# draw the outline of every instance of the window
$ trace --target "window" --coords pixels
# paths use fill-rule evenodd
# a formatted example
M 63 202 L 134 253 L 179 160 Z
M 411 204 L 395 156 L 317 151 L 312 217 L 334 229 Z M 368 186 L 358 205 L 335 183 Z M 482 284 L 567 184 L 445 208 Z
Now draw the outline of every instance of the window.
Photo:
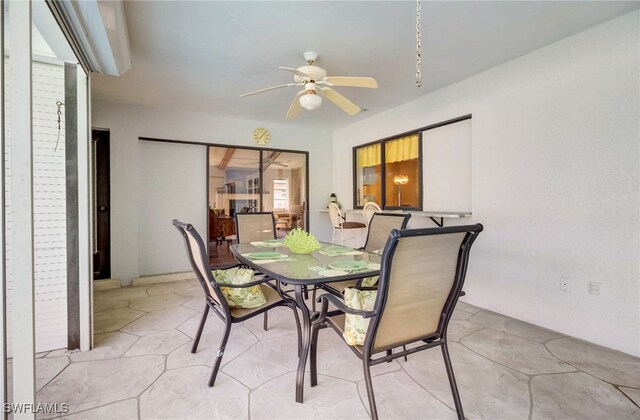
M 430 211 L 453 212 L 471 212 L 471 114 L 423 127 L 410 132 L 354 147 L 353 161 L 354 179 L 353 200 L 355 208 L 361 208 L 368 202 L 373 201 L 385 209 L 421 210 L 425 207 Z
M 421 133 L 414 133 L 404 136 L 386 139 L 370 144 L 354 148 L 354 166 L 355 170 L 354 179 L 355 184 L 354 193 L 355 208 L 361 207 L 368 202 L 374 202 L 387 209 L 396 208 L 422 210 L 422 164 Z
M 288 197 L 287 193 L 288 187 L 288 179 L 275 179 L 273 182 L 273 209 L 288 209 Z

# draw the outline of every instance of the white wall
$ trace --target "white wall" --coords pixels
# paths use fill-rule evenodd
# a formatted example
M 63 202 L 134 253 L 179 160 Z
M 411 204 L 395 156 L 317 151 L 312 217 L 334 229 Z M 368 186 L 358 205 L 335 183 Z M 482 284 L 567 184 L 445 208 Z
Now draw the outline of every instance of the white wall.
M 471 154 L 472 126 L 472 120 L 465 120 L 456 123 L 425 131 L 422 133 L 423 149 L 423 210 L 428 211 L 457 212 L 471 212 L 472 208 L 472 158 Z
M 352 185 L 342 181 L 351 177 L 351 148 L 356 145 L 463 115 L 472 113 L 472 196 L 473 218 L 462 222 L 481 222 L 486 226 L 472 253 L 466 287 L 468 302 L 526 321 L 636 355 L 640 355 L 639 185 L 640 181 L 639 125 L 640 48 L 639 11 L 634 11 L 453 85 L 335 132 L 333 139 L 334 177 L 333 188 L 343 202 L 351 205 Z M 591 296 L 588 292 L 589 282 L 601 282 L 601 296 Z M 560 292 L 560 278 L 570 277 L 571 292 Z
M 147 250 L 158 245 L 147 237 L 140 234 L 140 219 L 148 216 L 141 213 L 141 189 L 149 180 L 141 173 L 143 161 L 140 155 L 143 151 L 139 136 L 221 144 L 252 146 L 252 130 L 257 127 L 268 127 L 273 135 L 268 148 L 310 151 L 310 230 L 321 240 L 329 240 L 331 235 L 328 223 L 323 223 L 319 211 L 326 206 L 331 191 L 332 155 L 331 133 L 314 128 L 292 127 L 285 124 L 274 124 L 257 121 L 233 119 L 173 110 L 144 107 L 94 100 L 92 104 L 92 127 L 110 129 L 111 137 L 111 225 L 112 277 L 121 279 L 125 284 L 142 274 L 158 274 L 167 268 L 158 266 L 156 270 L 151 265 L 159 256 L 148 259 Z M 178 271 L 190 269 L 185 253 L 183 249 L 178 256 L 166 251 L 165 259 L 182 260 L 182 265 L 170 268 Z M 182 178 L 182 173 L 174 167 L 166 169 L 165 177 Z M 177 232 L 166 233 L 165 240 L 178 243 L 181 239 Z M 203 187 L 202 207 L 206 206 L 206 192 Z M 207 166 L 203 155 L 203 172 Z
M 138 226 L 139 238 L 139 275 L 179 272 L 184 269 L 184 242 L 173 240 L 179 233 L 170 222 L 174 219 L 192 223 L 205 240 L 207 239 L 206 182 L 207 146 L 148 142 L 140 142 L 140 193 Z M 168 256 L 180 256 L 178 258 Z

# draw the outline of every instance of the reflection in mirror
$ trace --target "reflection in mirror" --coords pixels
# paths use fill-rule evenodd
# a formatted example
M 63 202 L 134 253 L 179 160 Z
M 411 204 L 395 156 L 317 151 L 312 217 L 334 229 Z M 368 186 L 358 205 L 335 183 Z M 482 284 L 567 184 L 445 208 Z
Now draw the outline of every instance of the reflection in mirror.
M 211 263 L 217 265 L 232 264 L 235 260 L 229 251 L 229 245 L 235 240 L 236 234 L 234 217 L 236 213 L 260 212 L 260 181 L 259 176 L 260 150 L 241 149 L 226 147 L 209 147 L 208 156 L 208 189 L 208 200 L 209 204 L 208 215 L 208 237 Z
M 365 146 L 356 149 L 356 201 L 355 205 L 358 207 L 363 206 L 368 202 L 374 202 L 382 207 L 381 174 L 382 167 L 381 164 L 381 143 Z
M 420 208 L 420 185 L 421 179 L 420 175 L 419 134 L 413 134 L 408 136 L 397 139 L 391 140 L 385 142 L 385 173 L 386 181 L 385 186 L 386 196 L 385 204 L 386 208 L 393 207 L 398 207 L 416 209 Z
M 273 211 L 276 219 L 276 231 L 278 237 L 283 237 L 291 230 L 297 228 L 307 229 L 306 218 L 306 154 L 300 153 L 263 150 L 263 183 L 264 187 L 263 200 L 263 211 Z

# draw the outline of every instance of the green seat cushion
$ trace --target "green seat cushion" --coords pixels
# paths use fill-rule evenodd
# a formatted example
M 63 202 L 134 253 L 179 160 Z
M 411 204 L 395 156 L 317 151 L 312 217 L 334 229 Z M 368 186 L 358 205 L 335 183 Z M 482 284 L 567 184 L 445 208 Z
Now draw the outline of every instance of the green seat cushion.
M 380 276 L 372 276 L 374 277 L 369 277 L 362 279 L 361 284 L 361 286 L 366 287 L 371 287 L 375 286 L 378 281 L 379 277 Z
M 346 314 L 343 335 L 343 337 L 348 345 L 354 346 L 358 345 L 360 346 L 364 345 L 367 330 L 369 325 L 370 319 L 366 319 L 358 315 Z M 350 287 L 344 288 L 344 302 L 347 307 L 352 309 L 359 310 L 369 311 L 373 310 L 377 294 L 377 291 L 363 291 Z
M 221 286 L 224 284 L 230 284 L 239 285 L 249 283 L 254 281 L 254 270 L 235 267 L 234 268 L 223 270 L 212 270 L 213 277 L 220 286 L 220 289 L 227 301 L 230 308 L 242 308 L 247 309 L 260 307 L 266 303 L 266 298 L 262 290 L 260 285 L 256 285 L 243 288 L 231 288 Z

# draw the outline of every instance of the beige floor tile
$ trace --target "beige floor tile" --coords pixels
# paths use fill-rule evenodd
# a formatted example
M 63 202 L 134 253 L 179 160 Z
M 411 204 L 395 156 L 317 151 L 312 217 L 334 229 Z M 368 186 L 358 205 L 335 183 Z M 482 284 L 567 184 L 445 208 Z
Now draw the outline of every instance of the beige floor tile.
M 222 329 L 215 333 L 208 333 L 207 328 L 205 328 L 196 353 L 191 353 L 192 341 L 188 342 L 171 353 L 167 358 L 167 369 L 171 369 L 199 365 L 212 366 L 216 354 L 217 354 L 222 336 Z M 234 325 L 232 328 L 222 361 L 223 366 L 230 362 L 235 358 L 256 344 L 258 341 L 248 330 L 240 325 Z M 216 323 L 211 325 L 218 325 L 222 323 Z
M 41 389 L 68 366 L 70 362 L 68 357 L 51 357 L 49 358 L 40 358 L 36 360 L 36 392 L 40 391 Z
M 586 419 L 640 419 L 640 409 L 620 393 L 612 386 L 582 372 L 553 375 L 545 375 L 534 377 L 531 382 L 531 387 L 533 402 L 533 419 L 557 419 L 560 415 L 564 418 Z
M 210 310 L 209 310 L 202 336 L 211 334 L 218 335 L 221 337 L 224 330 L 224 323 Z M 177 329 L 191 338 L 194 338 L 196 334 L 203 315 L 201 313 L 197 313 L 176 327 Z M 233 327 L 236 327 L 242 326 L 238 324 Z
M 37 355 L 38 402 L 69 402 L 75 419 L 198 418 L 331 418 L 368 418 L 366 397 L 361 362 L 331 329 L 320 331 L 318 359 L 319 385 L 310 389 L 308 366 L 305 378 L 305 403 L 294 403 L 295 371 L 297 365 L 295 323 L 290 308 L 278 308 L 270 313 L 269 331 L 262 331 L 262 316 L 233 326 L 216 386 L 206 386 L 225 325 L 210 312 L 197 353 L 190 352 L 204 305 L 204 295 L 198 283 L 184 281 L 95 292 L 95 323 L 97 331 L 112 330 L 95 336 L 96 349 L 85 352 L 53 351 Z M 474 419 L 523 419 L 529 417 L 531 383 L 535 400 L 534 418 L 640 418 L 636 404 L 640 399 L 640 359 L 574 339 L 460 302 L 448 330 L 452 360 L 466 417 Z M 374 387 L 381 418 L 445 418 L 456 416 L 440 348 L 409 355 L 409 361 L 398 360 L 373 367 Z M 557 372 L 574 367 L 586 372 L 544 373 L 530 380 L 524 373 Z M 619 385 L 619 389 L 603 381 Z
M 640 406 L 640 390 L 638 389 L 631 388 L 625 387 L 620 387 L 620 390 L 633 401 L 634 401 L 636 405 Z
M 97 361 L 73 363 L 38 393 L 36 398 L 40 402 L 68 402 L 71 414 L 137 396 L 153 382 L 162 373 L 164 366 L 164 356 L 142 356 L 136 357 Z
M 255 388 L 270 380 L 287 372 L 294 371 L 297 367 L 297 337 L 292 334 L 285 336 L 277 337 L 272 339 L 260 341 L 245 352 L 224 366 L 223 371 L 250 388 Z
M 547 347 L 555 356 L 564 361 L 573 365 L 582 370 L 610 383 L 636 388 L 640 388 L 640 359 L 614 350 L 609 349 L 577 339 L 566 337 L 555 340 L 552 340 L 546 343 Z
M 124 357 L 147 355 L 167 355 L 182 345 L 192 340 L 191 339 L 179 331 L 173 329 L 141 337 L 135 344 L 133 344 L 125 354 Z
M 109 332 L 111 333 L 96 334 L 94 337 L 94 348 L 88 351 L 71 353 L 69 356 L 73 362 L 98 360 L 111 359 L 122 356 L 138 338 L 137 336 L 120 332 Z
M 263 323 L 264 319 L 262 315 L 257 316 L 244 322 L 245 327 L 252 331 L 258 339 L 268 339 L 288 334 L 295 333 L 295 318 L 292 310 L 286 307 L 280 307 L 269 310 L 268 321 L 268 329 L 266 332 L 263 328 Z
M 340 336 L 332 328 L 327 328 L 319 331 L 317 357 L 317 368 L 319 374 L 332 376 L 352 381 L 361 381 L 364 377 L 362 361 L 358 358 Z M 372 375 L 379 375 L 385 373 L 400 370 L 397 359 L 389 363 L 382 363 L 371 368 Z
M 449 343 L 452 363 L 465 415 L 469 418 L 502 419 L 528 419 L 530 402 L 527 376 L 488 360 L 457 343 Z M 401 366 L 415 381 L 435 395 L 439 399 L 447 403 L 450 407 L 454 407 L 445 367 L 440 349 L 434 348 L 411 355 L 407 363 L 402 362 Z
M 148 287 L 147 292 L 150 296 L 165 294 L 188 289 L 197 287 L 196 286 L 188 281 L 182 280 L 180 281 L 161 283 Z M 198 284 L 197 288 L 201 288 Z
M 106 405 L 101 407 L 62 417 L 64 420 L 99 420 L 103 419 L 114 420 L 138 420 L 138 403 L 137 399 L 126 399 L 128 400 L 121 401 Z
M 111 289 L 102 291 L 94 291 L 94 299 L 99 300 L 128 300 L 140 298 L 148 297 L 147 290 L 148 286 L 144 286 L 140 287 L 123 287 L 115 289 Z
M 481 329 L 485 328 L 480 325 L 471 322 L 466 320 L 454 320 L 452 319 L 449 324 L 447 332 L 447 337 L 450 342 L 455 342 L 460 341 L 461 338 Z
M 177 290 L 174 292 L 176 295 L 188 297 L 198 297 L 204 299 L 205 294 L 200 285 L 199 285 L 186 289 Z
M 41 356 L 36 355 L 36 358 L 47 357 L 52 357 L 69 356 L 69 354 L 77 351 L 69 351 L 68 349 L 65 348 L 61 349 L 54 350 L 47 352 L 39 353 Z
M 61 357 L 39 358 L 36 359 L 35 374 L 36 372 L 36 392 L 41 389 L 69 365 L 69 359 L 63 356 Z M 7 381 L 9 394 L 8 396 L 10 402 L 12 399 L 11 387 L 13 379 L 13 365 L 10 358 L 7 364 Z
M 108 310 L 94 314 L 94 333 L 97 334 L 107 332 L 117 331 L 128 324 L 145 315 L 145 313 L 127 308 L 116 309 Z
M 295 403 L 295 372 L 283 375 L 264 384 L 252 392 L 250 403 L 251 419 L 279 419 L 367 419 L 368 415 L 362 404 L 355 383 L 330 377 L 320 376 L 318 381 L 319 385 L 313 388 L 310 387 L 308 377 L 305 381 L 304 404 Z
M 181 305 L 195 310 L 199 312 L 203 312 L 205 305 L 205 300 L 204 295 L 200 291 L 199 296 L 193 297 L 186 297 L 188 300 Z
M 94 313 L 96 313 L 112 309 L 124 308 L 129 306 L 129 300 L 123 300 L 103 299 L 96 297 L 93 303 Z
M 167 371 L 150 387 L 140 396 L 140 414 L 142 419 L 243 419 L 248 418 L 248 410 L 249 390 L 223 373 L 219 373 L 214 387 L 207 387 L 210 371 L 207 367 L 197 366 Z
M 129 308 L 140 311 L 147 312 L 151 312 L 167 308 L 181 305 L 189 299 L 183 296 L 179 296 L 174 294 L 161 294 L 163 295 L 152 296 L 144 298 L 132 300 L 129 304 Z
M 469 318 L 470 321 L 489 328 L 499 331 L 504 332 L 535 341 L 544 342 L 550 339 L 564 336 L 559 333 L 521 321 L 486 310 L 483 310 Z
M 131 333 L 141 336 L 147 335 L 175 328 L 197 313 L 192 309 L 181 306 L 168 308 L 149 313 L 139 318 L 122 328 L 123 332 Z
M 551 354 L 543 344 L 489 329 L 483 329 L 462 339 L 461 343 L 472 350 L 492 360 L 528 375 L 548 373 L 556 373 L 576 371 L 575 367 L 562 362 Z
M 469 311 L 466 310 L 459 305 L 457 305 L 452 316 L 452 320 L 467 320 L 474 315 L 475 315 L 475 312 Z
M 483 309 L 476 306 L 460 301 L 456 304 L 456 308 L 459 309 L 469 312 L 474 314 L 479 312 Z
M 415 382 L 405 372 L 393 372 L 378 376 L 372 379 L 377 410 L 379 418 L 408 419 L 457 419 L 456 414 L 452 409 L 436 398 Z M 368 405 L 367 390 L 364 380 L 357 385 L 364 404 Z

